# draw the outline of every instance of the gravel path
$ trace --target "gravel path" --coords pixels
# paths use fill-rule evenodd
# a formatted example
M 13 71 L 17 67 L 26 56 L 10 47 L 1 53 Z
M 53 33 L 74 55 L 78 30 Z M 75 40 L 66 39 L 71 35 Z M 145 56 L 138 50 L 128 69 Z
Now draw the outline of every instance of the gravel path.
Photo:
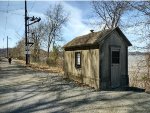
M 68 113 L 72 112 L 76 113 L 135 113 L 150 113 L 150 95 L 143 92 L 123 91 L 96 91 L 93 89 L 86 87 L 80 87 L 72 81 L 64 80 L 61 75 L 57 74 L 50 74 L 33 70 L 16 64 L 13 62 L 10 66 L 5 60 L 0 63 L 0 113 Z

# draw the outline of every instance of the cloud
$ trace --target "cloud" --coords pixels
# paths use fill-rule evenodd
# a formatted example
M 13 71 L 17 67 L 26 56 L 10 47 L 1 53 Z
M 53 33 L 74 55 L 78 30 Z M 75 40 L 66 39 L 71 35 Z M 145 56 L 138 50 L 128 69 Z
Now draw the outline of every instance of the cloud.
M 83 17 L 83 11 L 80 9 L 65 2 L 61 1 L 60 3 L 62 3 L 62 6 L 63 4 L 65 10 L 69 13 L 69 20 L 67 24 L 65 24 L 67 25 L 63 27 L 63 33 L 62 31 L 63 36 L 66 41 L 65 43 L 69 41 L 78 36 L 83 35 L 89 33 L 91 28 L 90 29 L 89 25 L 86 25 L 88 24 L 84 22 L 88 20 L 85 19 L 85 17 Z M 41 17 L 42 21 L 46 19 L 46 17 L 43 11 L 39 12 L 37 12 L 37 11 L 33 9 L 35 11 L 31 11 L 30 14 L 30 15 L 34 15 L 36 17 Z M 45 7 L 45 3 L 47 2 L 42 2 L 42 5 L 41 7 L 42 9 L 44 5 Z M 57 2 L 50 2 L 52 6 L 53 5 L 56 3 L 59 3 Z M 48 9 L 48 5 L 47 8 L 44 7 L 45 8 L 43 9 Z M 47 10 L 43 10 L 45 11 Z
M 65 7 L 66 11 L 69 11 L 69 15 L 70 14 L 68 23 L 64 28 L 64 34 L 66 41 L 69 41 L 76 37 L 80 35 L 82 35 L 86 34 L 90 32 L 90 28 L 89 25 L 85 24 L 84 21 L 83 16 L 82 18 L 83 13 L 80 9 L 72 6 L 64 2 L 63 1 L 64 9 Z
M 62 33 L 65 40 L 66 40 L 65 44 L 66 43 L 76 37 L 82 35 L 89 33 L 91 28 L 87 23 L 88 23 L 88 20 L 86 16 L 85 15 L 85 10 L 81 10 L 83 9 L 81 7 L 77 7 L 73 4 L 71 5 L 66 2 L 62 1 L 61 0 L 62 5 L 63 5 L 65 10 L 70 13 L 69 20 L 67 24 L 62 28 L 64 28 Z M 16 41 L 18 41 L 15 35 L 16 35 L 16 32 L 22 36 L 24 35 L 24 9 L 19 9 L 21 10 L 18 10 L 10 12 L 10 15 L 8 15 L 10 21 L 8 21 L 7 26 L 6 34 L 11 35 L 9 36 L 13 37 L 12 42 L 14 42 L 14 44 L 12 44 L 12 47 L 15 46 Z M 29 13 L 30 16 L 41 17 L 42 20 L 46 19 L 44 13 L 50 4 L 52 5 L 55 3 L 53 2 L 36 2 L 36 3 L 32 9 L 33 10 L 29 9 L 30 12 Z M 3 20 L 1 26 L 1 28 L 4 28 L 5 24 L 5 15 L 2 16 Z M 33 3 L 28 3 L 29 7 L 31 4 L 31 7 Z

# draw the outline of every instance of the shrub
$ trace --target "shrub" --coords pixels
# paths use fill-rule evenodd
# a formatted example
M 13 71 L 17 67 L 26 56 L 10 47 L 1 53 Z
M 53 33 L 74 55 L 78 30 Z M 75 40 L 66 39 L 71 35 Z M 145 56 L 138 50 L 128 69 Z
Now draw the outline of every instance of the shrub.
M 24 57 L 22 56 L 18 56 L 17 59 L 22 60 L 24 60 Z
M 48 58 L 47 57 L 46 62 L 49 66 L 56 66 L 57 62 L 54 58 Z

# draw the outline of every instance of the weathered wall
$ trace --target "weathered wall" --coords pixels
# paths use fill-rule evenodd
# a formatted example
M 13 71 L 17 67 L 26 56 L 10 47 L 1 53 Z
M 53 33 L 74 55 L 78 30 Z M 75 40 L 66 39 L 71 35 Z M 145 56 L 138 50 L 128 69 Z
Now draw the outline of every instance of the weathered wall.
M 65 51 L 64 54 L 65 61 L 64 59 L 65 67 L 65 74 L 67 77 L 79 82 L 86 84 L 88 84 L 88 85 L 97 89 L 99 88 L 99 49 L 90 49 L 86 50 L 82 50 L 70 51 Z M 81 52 L 81 68 L 76 68 L 75 65 L 75 52 Z
M 118 33 L 119 32 L 114 31 L 114 33 L 113 33 L 109 36 L 108 37 L 104 42 L 102 45 L 101 49 L 100 50 L 101 58 L 100 56 L 101 68 L 100 66 L 101 70 L 100 78 L 101 80 L 101 85 L 102 89 L 110 88 L 111 86 L 111 72 L 110 57 L 111 59 L 110 48 L 113 47 L 120 47 L 120 68 L 119 66 L 120 74 L 120 81 L 119 81 L 121 86 L 123 86 L 127 84 L 127 64 L 126 60 L 127 52 L 127 47 L 125 43 Z

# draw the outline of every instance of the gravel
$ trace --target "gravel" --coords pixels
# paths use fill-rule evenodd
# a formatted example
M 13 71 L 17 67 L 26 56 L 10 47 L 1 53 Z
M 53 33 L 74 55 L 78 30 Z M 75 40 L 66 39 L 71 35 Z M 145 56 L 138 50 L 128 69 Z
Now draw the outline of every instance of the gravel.
M 89 87 L 85 86 L 81 86 L 75 82 L 70 80 L 64 79 L 62 75 L 55 73 L 48 73 L 37 71 L 32 70 L 16 64 L 14 62 L 10 65 L 6 62 L 2 61 L 4 62 L 0 62 L 0 113 L 68 113 L 72 112 L 77 113 L 130 113 L 150 113 L 150 95 L 144 92 L 124 91 L 97 91 Z

